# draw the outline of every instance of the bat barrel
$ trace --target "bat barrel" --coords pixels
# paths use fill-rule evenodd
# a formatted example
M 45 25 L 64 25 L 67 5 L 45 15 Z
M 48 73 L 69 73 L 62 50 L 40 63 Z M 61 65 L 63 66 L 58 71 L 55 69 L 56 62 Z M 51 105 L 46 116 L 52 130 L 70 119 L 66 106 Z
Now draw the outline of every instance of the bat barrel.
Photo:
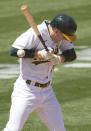
M 23 13 L 29 24 L 33 29 L 37 35 L 43 45 L 46 50 L 47 52 L 48 50 L 47 46 L 46 46 L 44 41 L 38 29 L 34 19 L 31 13 L 26 5 L 22 5 L 24 6 L 21 6 L 21 9 Z

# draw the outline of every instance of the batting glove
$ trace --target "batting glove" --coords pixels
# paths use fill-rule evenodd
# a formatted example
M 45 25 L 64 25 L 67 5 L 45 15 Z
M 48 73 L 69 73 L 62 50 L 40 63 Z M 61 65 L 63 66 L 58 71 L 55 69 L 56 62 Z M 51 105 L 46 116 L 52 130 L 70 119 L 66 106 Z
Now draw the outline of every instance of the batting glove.
M 53 52 L 53 49 L 49 47 L 48 49 L 49 51 L 48 52 L 44 49 L 36 52 L 35 55 L 36 58 L 46 60 L 50 59 L 54 56 L 52 56 Z
M 61 55 L 52 54 L 53 57 L 50 59 L 51 64 L 54 65 L 59 64 L 65 62 L 65 57 Z
M 50 60 L 51 64 L 54 65 L 61 63 L 61 56 L 53 54 L 52 56 L 53 56 Z

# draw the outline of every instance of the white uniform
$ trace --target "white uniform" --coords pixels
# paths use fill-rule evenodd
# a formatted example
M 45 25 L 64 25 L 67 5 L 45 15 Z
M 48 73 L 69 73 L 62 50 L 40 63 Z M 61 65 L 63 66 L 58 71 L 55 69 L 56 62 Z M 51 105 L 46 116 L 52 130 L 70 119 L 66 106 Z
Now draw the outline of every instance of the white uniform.
M 52 79 L 53 73 L 53 69 L 52 71 L 53 65 L 52 66 L 50 62 L 43 63 L 38 65 L 33 64 L 32 62 L 32 58 L 20 58 L 20 74 L 19 78 L 16 81 L 14 85 L 14 89 L 12 95 L 12 103 L 10 111 L 10 117 L 5 129 L 3 130 L 6 131 L 21 131 L 27 118 L 32 111 L 36 110 L 38 113 L 41 119 L 49 129 L 51 131 L 65 131 L 64 124 L 62 116 L 62 114 L 60 106 L 58 102 L 51 86 Z M 19 49 L 30 49 L 34 48 L 39 50 L 44 49 L 44 48 L 32 28 L 30 28 L 30 29 L 17 38 L 15 42 L 14 42 L 12 46 Z M 45 21 L 40 25 L 38 27 L 45 42 L 47 46 L 47 47 L 56 48 L 56 43 L 53 42 L 49 34 L 47 26 L 45 22 Z M 73 48 L 73 44 L 65 40 L 62 40 L 59 45 L 60 51 Z M 41 83 L 48 83 L 46 82 L 50 81 L 50 83 L 47 87 L 43 88 L 42 88 L 35 86 L 35 84 L 36 82 Z M 27 80 L 31 80 L 31 84 L 27 84 L 26 81 Z

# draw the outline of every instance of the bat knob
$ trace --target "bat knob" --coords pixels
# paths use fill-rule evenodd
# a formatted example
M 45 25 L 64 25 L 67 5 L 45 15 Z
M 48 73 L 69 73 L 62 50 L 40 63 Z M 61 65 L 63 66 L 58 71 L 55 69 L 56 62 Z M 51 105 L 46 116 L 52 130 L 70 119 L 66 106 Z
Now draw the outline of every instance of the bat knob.
M 21 10 L 26 10 L 27 9 L 27 5 L 22 5 L 21 8 Z

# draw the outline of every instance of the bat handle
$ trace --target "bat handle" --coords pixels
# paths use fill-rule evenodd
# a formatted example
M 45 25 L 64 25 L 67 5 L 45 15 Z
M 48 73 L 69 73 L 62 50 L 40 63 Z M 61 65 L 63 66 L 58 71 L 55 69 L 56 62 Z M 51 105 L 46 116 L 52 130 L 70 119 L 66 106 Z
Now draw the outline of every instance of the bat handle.
M 38 37 L 42 43 L 46 51 L 49 52 L 48 48 L 45 44 L 45 42 L 40 34 L 39 36 L 38 34 Z

